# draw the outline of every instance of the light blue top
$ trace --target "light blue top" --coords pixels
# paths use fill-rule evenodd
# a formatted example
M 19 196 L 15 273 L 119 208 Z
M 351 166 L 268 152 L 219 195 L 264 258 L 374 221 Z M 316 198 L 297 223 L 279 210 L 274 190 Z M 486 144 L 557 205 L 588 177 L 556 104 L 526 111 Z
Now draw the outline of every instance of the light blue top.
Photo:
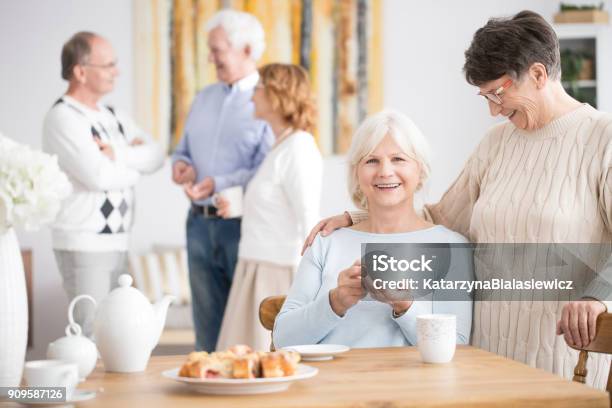
M 302 259 L 295 279 L 275 323 L 273 334 L 274 345 L 278 348 L 294 345 L 326 343 L 346 345 L 352 347 L 382 347 L 416 345 L 416 317 L 423 314 L 437 313 L 454 314 L 457 319 L 457 344 L 469 344 L 472 317 L 472 301 L 448 301 L 436 300 L 435 292 L 429 300 L 417 299 L 405 314 L 397 318 L 393 318 L 391 305 L 372 300 L 362 300 L 347 311 L 343 318 L 336 315 L 329 302 L 329 291 L 337 286 L 337 275 L 343 270 L 351 266 L 361 255 L 361 243 L 469 243 L 463 236 L 441 226 L 435 226 L 428 229 L 406 233 L 390 234 L 377 234 L 358 231 L 348 228 L 341 229 L 326 237 L 318 236 Z M 455 250 L 451 248 L 453 278 L 459 280 L 474 280 L 471 250 Z
M 254 105 L 251 100 L 259 75 L 255 72 L 230 86 L 222 82 L 209 85 L 196 95 L 189 114 L 186 120 L 184 133 L 172 156 L 172 162 L 182 160 L 194 166 L 198 182 L 209 176 L 214 178 L 215 186 L 215 193 L 236 185 L 246 186 L 274 142 L 273 132 L 266 122 L 254 119 Z M 213 202 L 209 198 L 195 203 L 201 205 L 209 205 Z

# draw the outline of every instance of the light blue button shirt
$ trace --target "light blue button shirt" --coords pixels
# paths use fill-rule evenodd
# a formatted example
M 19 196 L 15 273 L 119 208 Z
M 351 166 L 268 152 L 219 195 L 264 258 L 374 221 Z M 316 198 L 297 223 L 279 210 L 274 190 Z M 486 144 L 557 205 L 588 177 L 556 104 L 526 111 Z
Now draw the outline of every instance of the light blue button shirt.
M 194 166 L 197 183 L 207 177 L 214 177 L 216 192 L 238 185 L 245 187 L 272 146 L 274 139 L 273 132 L 266 122 L 254 118 L 254 105 L 251 99 L 255 86 L 259 79 L 259 73 L 255 72 L 231 85 L 219 83 L 208 86 L 196 95 L 186 122 L 183 136 L 172 156 L 172 162 L 182 160 Z M 211 205 L 211 197 L 195 203 L 199 205 Z

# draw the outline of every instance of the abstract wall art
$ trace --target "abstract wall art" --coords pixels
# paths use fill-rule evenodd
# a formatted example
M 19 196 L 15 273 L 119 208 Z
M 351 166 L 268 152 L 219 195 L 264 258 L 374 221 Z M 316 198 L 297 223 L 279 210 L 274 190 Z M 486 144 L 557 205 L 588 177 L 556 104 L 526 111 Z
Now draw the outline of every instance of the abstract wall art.
M 382 108 L 382 0 L 133 0 L 135 25 L 134 43 L 135 55 L 135 114 L 140 123 L 171 150 L 182 136 L 184 121 L 194 96 L 203 87 L 216 81 L 214 68 L 208 61 L 205 22 L 217 11 L 223 8 L 231 8 L 252 13 L 262 22 L 266 35 L 266 50 L 259 64 L 278 62 L 301 64 L 309 72 L 316 96 L 319 119 L 315 136 L 323 154 L 344 154 L 350 144 L 351 136 L 359 122 L 369 114 Z

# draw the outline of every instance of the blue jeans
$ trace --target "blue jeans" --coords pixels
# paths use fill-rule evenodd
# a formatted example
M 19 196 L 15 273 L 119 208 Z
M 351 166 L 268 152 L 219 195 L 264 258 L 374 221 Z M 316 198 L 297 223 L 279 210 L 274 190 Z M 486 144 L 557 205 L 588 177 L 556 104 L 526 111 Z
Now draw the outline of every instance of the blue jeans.
M 196 339 L 196 351 L 214 351 L 217 341 L 232 281 L 237 259 L 241 219 L 204 218 L 190 210 L 187 220 L 187 245 L 189 274 L 192 299 L 192 310 Z

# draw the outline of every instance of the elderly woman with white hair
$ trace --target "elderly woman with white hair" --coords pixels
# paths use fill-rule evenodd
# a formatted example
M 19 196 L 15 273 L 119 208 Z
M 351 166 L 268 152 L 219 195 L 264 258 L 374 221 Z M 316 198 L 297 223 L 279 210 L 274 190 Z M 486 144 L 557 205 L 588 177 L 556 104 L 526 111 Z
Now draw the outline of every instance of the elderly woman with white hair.
M 414 208 L 414 196 L 429 175 L 428 146 L 422 134 L 412 121 L 398 112 L 383 111 L 367 119 L 355 133 L 349 153 L 349 189 L 353 201 L 358 207 L 367 211 L 369 216 L 367 220 L 355 226 L 341 229 L 327 237 L 318 236 L 301 261 L 296 277 L 276 321 L 273 333 L 273 342 L 276 347 L 316 343 L 343 344 L 353 347 L 378 347 L 416 345 L 416 316 L 429 313 L 451 313 L 457 315 L 457 343 L 468 344 L 471 326 L 472 301 L 451 301 L 401 300 L 386 303 L 363 299 L 366 294 L 362 284 L 360 253 L 362 243 L 446 243 L 466 244 L 467 240 L 462 236 L 443 227 L 424 220 Z M 474 276 L 471 255 L 464 252 L 455 259 L 455 268 L 460 273 L 454 278 L 469 280 Z

